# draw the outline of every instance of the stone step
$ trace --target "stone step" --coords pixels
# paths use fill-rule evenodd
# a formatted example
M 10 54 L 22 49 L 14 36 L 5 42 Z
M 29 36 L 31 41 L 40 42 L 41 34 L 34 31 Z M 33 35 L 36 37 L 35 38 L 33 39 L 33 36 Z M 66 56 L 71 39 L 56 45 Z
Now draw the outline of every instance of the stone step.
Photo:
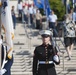
M 16 69 L 18 68 L 13 69 L 12 67 L 11 71 L 14 72 L 19 72 L 17 71 L 21 72 L 19 71 L 23 72 L 24 70 L 24 72 L 28 71 L 26 67 L 26 70 L 25 68 L 21 69 L 21 68 Z M 72 70 L 72 71 L 76 70 L 76 69 L 72 68 L 65 68 L 65 71 Z M 57 68 L 56 66 L 56 71 L 58 72 L 63 70 L 63 68 L 59 67 L 61 68 Z M 32 72 L 32 69 L 29 70 Z
M 32 59 L 33 57 L 33 52 L 23 51 L 21 51 L 17 52 L 19 51 L 14 51 L 13 55 L 16 57 L 22 54 L 25 56 L 28 55 L 29 58 L 30 56 L 30 54 Z M 66 54 L 64 54 L 64 59 L 67 59 L 68 57 L 68 55 Z M 71 58 L 75 58 L 76 56 L 75 54 L 72 54 Z M 63 55 L 60 55 L 60 58 L 63 58 Z M 27 48 L 27 50 L 28 50 L 28 49 Z M 24 52 L 24 53 L 23 54 L 23 52 Z
M 18 66 L 25 65 L 25 61 L 21 61 L 23 62 L 15 62 L 14 61 L 13 66 Z
M 24 49 L 28 50 L 30 48 L 28 46 L 24 47 L 26 46 L 15 46 L 14 49 L 15 51 L 19 49 Z
M 72 65 L 64 65 L 65 68 L 76 68 L 76 66 Z M 63 68 L 63 65 L 59 65 L 61 66 L 56 66 L 56 68 Z
M 64 67 L 64 71 L 68 71 L 69 70 L 73 71 L 76 70 L 76 67 L 70 67 L 70 68 L 68 67 Z M 62 71 L 63 69 L 63 67 L 56 67 L 56 71 Z
M 76 71 L 72 71 L 68 70 L 69 71 L 62 71 L 61 74 L 76 74 Z M 59 73 L 61 72 L 56 72 Z
M 14 47 L 14 54 L 13 52 L 14 57 L 14 61 L 13 65 L 11 69 L 12 74 L 10 75 L 32 75 L 32 68 L 33 54 L 35 47 L 41 44 L 42 43 L 41 36 L 39 34 L 39 30 L 36 30 L 31 28 L 33 33 L 31 33 L 29 28 L 27 26 L 26 31 L 27 31 L 29 36 L 31 39 L 29 39 L 28 40 L 27 35 L 25 31 L 24 26 L 23 24 L 19 24 L 18 26 L 17 24 L 17 29 L 15 31 Z M 76 57 L 75 59 L 76 55 L 76 51 L 74 49 L 72 53 L 72 60 L 68 61 L 67 53 L 64 54 L 65 57 L 64 62 L 65 65 L 64 66 L 66 71 L 63 71 L 63 60 L 62 56 L 63 56 L 61 52 L 60 55 L 60 61 L 61 61 L 60 65 L 56 65 L 56 68 L 58 75 L 76 75 L 76 72 L 74 72 L 76 69 L 75 70 L 76 66 L 75 67 L 76 63 Z M 56 38 L 58 44 L 60 48 L 60 49 L 64 51 L 64 47 L 63 46 L 58 38 Z M 64 39 L 62 38 L 61 38 L 62 40 Z M 30 46 L 31 44 L 31 48 Z M 35 36 L 36 35 L 38 36 Z
M 28 56 L 19 57 L 19 55 L 17 56 L 17 55 L 13 57 L 15 57 L 14 60 L 18 60 L 16 59 L 20 60 L 24 60 L 23 59 L 27 60 L 32 59 L 30 60 L 34 59 L 29 57 L 31 57 L 31 54 L 30 56 L 26 55 Z
M 25 62 L 27 61 L 15 61 L 13 65 L 13 66 L 17 67 L 15 66 L 27 65 L 32 66 L 32 62 L 29 60 L 30 61 Z M 75 62 L 71 63 L 68 63 L 64 62 L 64 66 L 67 67 L 76 67 L 76 63 Z M 63 65 L 62 61 L 59 66 L 56 67 L 62 67 Z
M 25 62 L 25 63 L 34 61 L 31 59 L 23 59 L 21 60 L 14 60 L 14 63 L 20 63 Z M 76 63 L 76 60 L 71 60 L 73 61 L 69 60 L 64 60 L 64 65 L 65 64 L 76 64 L 75 61 Z M 60 64 L 62 64 L 63 62 L 63 60 L 60 60 Z
M 32 72 L 12 72 L 11 75 L 32 75 Z
M 23 65 L 24 66 L 15 66 L 17 67 L 13 66 L 12 65 L 12 69 L 16 69 L 21 68 L 21 69 L 25 68 L 23 69 L 27 68 Z
M 59 75 L 76 75 L 76 74 L 75 70 L 74 72 L 68 71 L 61 71 L 57 72 L 58 74 Z M 32 72 L 13 72 L 12 75 L 32 75 Z

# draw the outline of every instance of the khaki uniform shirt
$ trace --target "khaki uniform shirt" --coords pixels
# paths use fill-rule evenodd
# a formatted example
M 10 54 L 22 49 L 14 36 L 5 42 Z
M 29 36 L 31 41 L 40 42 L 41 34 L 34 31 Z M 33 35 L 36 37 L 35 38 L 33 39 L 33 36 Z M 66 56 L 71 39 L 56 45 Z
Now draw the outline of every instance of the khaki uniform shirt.
M 36 13 L 36 19 L 38 20 L 42 19 L 42 15 L 40 13 Z

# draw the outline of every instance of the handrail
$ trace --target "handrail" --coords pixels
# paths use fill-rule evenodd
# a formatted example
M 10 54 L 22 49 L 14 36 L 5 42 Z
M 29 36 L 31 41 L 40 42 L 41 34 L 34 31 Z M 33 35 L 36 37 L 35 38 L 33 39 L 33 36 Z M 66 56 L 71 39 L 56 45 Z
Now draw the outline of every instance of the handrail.
M 64 54 L 65 52 L 60 50 L 59 46 L 57 45 L 57 43 L 56 43 L 56 39 L 54 40 L 54 38 L 52 37 L 52 43 L 53 43 L 53 45 L 57 48 L 57 50 L 63 54 L 63 71 L 64 71 L 65 67 L 64 67 Z M 61 38 L 59 37 L 58 32 L 56 31 L 56 29 L 53 29 L 54 32 L 55 32 L 55 34 L 59 37 L 59 39 L 66 50 L 65 46 L 62 40 L 61 40 Z M 60 58 L 60 55 L 59 55 L 59 58 Z M 56 38 L 56 37 L 55 37 Z
M 56 36 L 54 41 L 54 38 L 52 36 L 52 42 L 54 46 L 56 46 L 59 52 L 64 53 L 64 51 L 61 51 L 59 48 L 59 47 L 55 41 L 56 41 Z M 53 30 L 57 36 L 58 37 L 60 38 L 59 39 L 64 47 L 66 51 L 66 49 L 64 43 L 59 36 L 58 33 L 55 28 L 54 30 L 53 28 Z
M 24 23 L 25 32 L 30 43 L 28 43 L 28 45 L 30 48 L 31 51 L 31 39 L 27 31 L 27 28 L 25 24 Z
M 59 46 L 58 46 L 53 37 L 52 38 L 52 43 L 54 48 L 55 46 L 57 50 L 62 53 L 60 50 Z
M 54 47 L 56 47 L 57 51 L 58 49 L 60 53 L 61 52 L 63 55 L 63 72 L 65 68 L 64 65 L 64 53 L 66 52 L 62 51 L 64 52 L 60 51 L 60 50 L 59 45 L 58 47 L 57 43 L 54 43 L 55 41 L 53 37 L 52 38 L 52 42 Z M 59 58 L 60 60 L 60 56 L 59 54 Z M 55 44 L 55 45 L 54 46 L 54 44 Z
M 64 47 L 65 47 L 65 44 L 64 43 L 59 36 L 57 31 L 55 28 L 54 31 L 58 38 L 59 37 L 59 39 Z

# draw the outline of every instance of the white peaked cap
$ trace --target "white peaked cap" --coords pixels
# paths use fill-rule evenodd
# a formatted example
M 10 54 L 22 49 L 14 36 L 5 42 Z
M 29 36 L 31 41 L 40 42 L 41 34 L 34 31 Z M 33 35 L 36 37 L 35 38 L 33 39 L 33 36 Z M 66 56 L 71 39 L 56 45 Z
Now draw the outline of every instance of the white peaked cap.
M 42 30 L 38 33 L 41 35 L 46 35 L 53 36 L 53 34 L 52 30 Z

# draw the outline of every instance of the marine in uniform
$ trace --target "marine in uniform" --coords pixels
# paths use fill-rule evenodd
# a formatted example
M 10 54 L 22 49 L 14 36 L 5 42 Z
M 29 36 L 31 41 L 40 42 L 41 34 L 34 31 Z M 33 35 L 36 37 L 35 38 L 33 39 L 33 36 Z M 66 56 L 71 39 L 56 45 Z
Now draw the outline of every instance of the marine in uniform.
M 1 56 L 2 54 L 2 63 L 3 65 L 3 60 L 5 59 L 7 61 L 3 68 L 0 70 L 0 74 L 3 75 L 11 75 L 11 67 L 13 63 L 13 55 L 11 59 L 10 60 L 7 56 L 7 47 L 2 44 L 1 46 L 3 47 L 1 47 L 2 51 L 1 49 L 2 53 Z M 6 49 L 6 58 L 4 58 L 4 57 L 4 53 Z M 0 37 L 3 39 L 3 36 Z
M 40 33 L 42 37 L 42 41 L 43 41 L 41 45 L 37 46 L 34 51 L 33 62 L 33 75 L 58 75 L 56 74 L 55 65 L 56 63 L 58 65 L 60 63 L 59 54 L 58 56 L 58 51 L 56 50 L 57 49 L 52 46 L 54 45 L 49 44 L 50 40 L 50 37 L 52 37 L 52 32 L 48 30 L 44 30 L 40 32 Z M 55 64 L 54 64 L 54 63 L 55 63 Z

